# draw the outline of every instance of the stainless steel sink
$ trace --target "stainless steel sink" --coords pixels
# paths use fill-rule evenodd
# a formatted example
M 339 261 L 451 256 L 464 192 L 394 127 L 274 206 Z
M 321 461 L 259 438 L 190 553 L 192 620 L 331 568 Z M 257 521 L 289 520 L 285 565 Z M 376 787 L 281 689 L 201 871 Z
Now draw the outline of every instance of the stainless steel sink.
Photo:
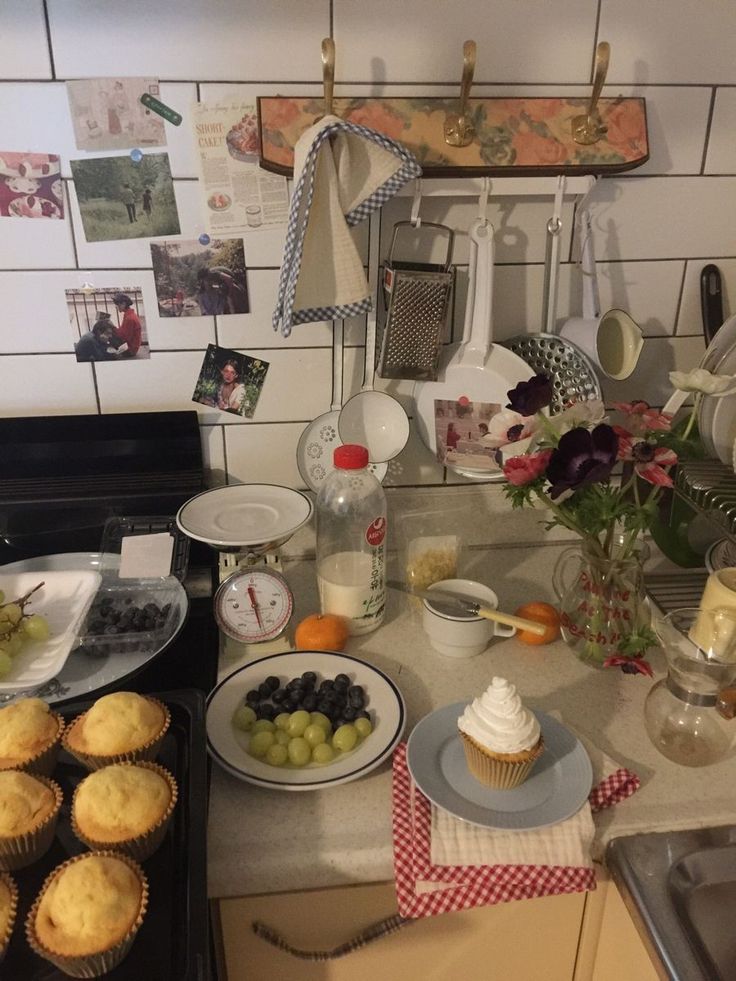
M 664 978 L 683 981 L 736 981 L 736 930 L 733 923 L 736 910 L 736 825 L 715 828 L 637 835 L 614 839 L 607 848 L 606 861 L 637 926 Z

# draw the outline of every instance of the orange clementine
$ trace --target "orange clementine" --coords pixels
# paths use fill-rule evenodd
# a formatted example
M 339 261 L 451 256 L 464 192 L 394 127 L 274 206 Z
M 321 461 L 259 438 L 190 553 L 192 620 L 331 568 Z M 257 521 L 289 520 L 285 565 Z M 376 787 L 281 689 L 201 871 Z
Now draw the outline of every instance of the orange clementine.
M 349 635 L 345 618 L 334 614 L 312 614 L 303 619 L 296 627 L 295 636 L 295 647 L 310 650 L 320 650 L 343 651 Z
M 531 645 L 540 645 L 547 644 L 557 639 L 560 635 L 560 616 L 558 610 L 550 604 L 542 601 L 533 601 L 522 605 L 516 609 L 515 614 L 520 617 L 547 625 L 548 629 L 541 636 L 522 630 L 517 631 L 515 637 L 523 643 Z

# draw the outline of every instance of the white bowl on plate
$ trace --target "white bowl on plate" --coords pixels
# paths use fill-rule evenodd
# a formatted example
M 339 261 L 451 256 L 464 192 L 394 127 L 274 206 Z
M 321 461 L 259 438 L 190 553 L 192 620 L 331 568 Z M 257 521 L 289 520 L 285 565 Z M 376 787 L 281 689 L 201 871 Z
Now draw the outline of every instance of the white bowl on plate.
M 5 603 L 20 598 L 42 582 L 43 586 L 35 592 L 25 610 L 27 614 L 38 613 L 46 618 L 51 632 L 47 641 L 27 643 L 13 659 L 13 665 L 9 673 L 0 680 L 0 691 L 15 691 L 39 686 L 55 676 L 62 668 L 77 639 L 77 632 L 101 583 L 101 575 L 93 570 L 32 572 L 3 574 L 0 567 L 0 589 L 5 595 Z

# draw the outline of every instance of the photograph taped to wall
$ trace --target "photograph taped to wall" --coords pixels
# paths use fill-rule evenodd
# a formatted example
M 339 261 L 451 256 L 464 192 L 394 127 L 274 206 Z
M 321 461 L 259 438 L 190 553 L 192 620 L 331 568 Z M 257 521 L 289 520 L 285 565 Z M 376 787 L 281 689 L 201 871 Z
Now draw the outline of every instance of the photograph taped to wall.
M 206 246 L 195 240 L 174 240 L 151 244 L 151 250 L 159 313 L 163 317 L 185 317 L 249 313 L 249 303 L 243 239 L 213 239 Z
M 435 428 L 438 461 L 451 467 L 456 466 L 477 471 L 497 472 L 500 468 L 495 459 L 495 441 L 493 435 L 493 420 L 501 411 L 501 404 L 437 399 L 434 404 Z
M 147 331 L 141 286 L 113 286 L 101 288 L 70 288 L 65 291 L 68 314 L 73 333 L 75 354 L 78 362 L 143 360 L 151 357 Z
M 269 363 L 229 349 L 209 344 L 192 398 L 195 402 L 249 418 L 253 418 L 269 366 Z
M 144 154 L 137 163 L 128 156 L 118 156 L 70 161 L 86 239 L 90 242 L 108 241 L 179 234 L 180 226 L 168 154 Z
M 81 150 L 118 150 L 143 146 L 166 146 L 166 136 L 163 120 L 139 101 L 142 94 L 149 94 L 158 97 L 161 90 L 157 79 L 140 77 L 118 78 L 75 79 L 67 82 L 67 92 L 77 148 Z
M 0 217 L 45 218 L 64 219 L 64 203 L 59 156 L 54 154 L 0 151 Z

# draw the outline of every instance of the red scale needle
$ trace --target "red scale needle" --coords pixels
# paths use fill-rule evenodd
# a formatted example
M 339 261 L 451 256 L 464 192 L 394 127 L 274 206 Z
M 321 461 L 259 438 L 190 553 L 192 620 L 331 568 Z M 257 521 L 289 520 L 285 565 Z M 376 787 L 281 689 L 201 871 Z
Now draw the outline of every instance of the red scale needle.
M 263 626 L 258 603 L 254 587 L 252 586 L 248 586 L 247 591 L 251 604 L 253 610 L 255 614 L 256 620 L 259 627 L 262 628 Z

